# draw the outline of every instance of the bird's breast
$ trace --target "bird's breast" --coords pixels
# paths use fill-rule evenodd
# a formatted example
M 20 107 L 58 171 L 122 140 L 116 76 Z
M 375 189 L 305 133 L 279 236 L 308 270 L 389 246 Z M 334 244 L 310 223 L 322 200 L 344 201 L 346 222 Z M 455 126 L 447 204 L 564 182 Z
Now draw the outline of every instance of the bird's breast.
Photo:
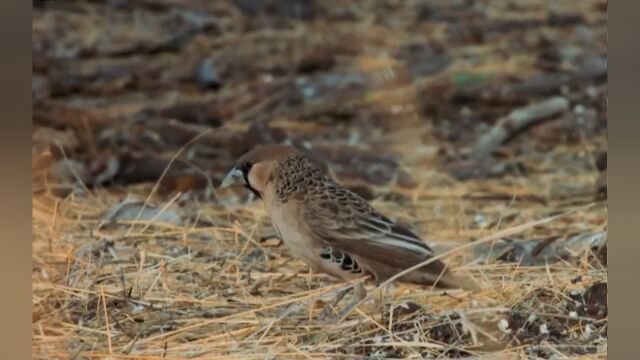
M 315 266 L 321 246 L 311 235 L 308 230 L 300 213 L 300 210 L 296 204 L 291 202 L 277 204 L 275 203 L 267 204 L 268 209 L 273 226 L 285 245 L 295 257 L 300 257 L 312 266 Z

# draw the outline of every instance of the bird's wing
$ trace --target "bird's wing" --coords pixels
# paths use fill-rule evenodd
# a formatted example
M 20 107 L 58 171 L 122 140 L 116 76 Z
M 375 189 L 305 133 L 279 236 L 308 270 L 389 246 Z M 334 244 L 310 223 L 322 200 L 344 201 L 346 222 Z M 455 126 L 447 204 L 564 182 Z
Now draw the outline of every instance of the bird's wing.
M 406 268 L 425 260 L 434 255 L 432 249 L 409 230 L 395 223 L 379 213 L 374 209 L 363 199 L 354 193 L 335 184 L 323 186 L 320 191 L 307 197 L 305 206 L 301 208 L 304 221 L 312 235 L 325 244 L 334 247 L 351 254 L 393 267 Z

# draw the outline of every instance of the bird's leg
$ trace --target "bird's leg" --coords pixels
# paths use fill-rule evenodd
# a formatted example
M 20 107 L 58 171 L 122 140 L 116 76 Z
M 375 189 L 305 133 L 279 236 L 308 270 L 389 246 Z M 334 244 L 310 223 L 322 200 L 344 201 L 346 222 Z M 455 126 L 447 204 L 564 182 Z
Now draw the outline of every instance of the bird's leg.
M 327 304 L 324 308 L 322 313 L 319 317 L 320 320 L 323 320 L 329 317 L 332 312 L 334 307 L 338 305 L 338 304 L 351 289 L 353 289 L 353 286 L 350 286 L 345 289 L 340 290 L 336 296 L 331 303 Z
M 367 292 L 363 282 L 358 282 L 354 287 L 354 293 L 352 302 L 334 318 L 337 322 L 338 321 L 345 316 L 354 310 L 358 306 L 359 302 L 363 300 L 367 296 Z
M 366 289 L 363 282 L 359 282 L 352 287 L 348 288 L 347 291 L 352 288 L 354 289 L 353 300 L 340 312 L 334 317 L 330 319 L 333 322 L 339 321 L 340 319 L 348 314 L 356 308 L 360 301 L 366 297 L 367 293 Z M 340 299 L 347 293 L 345 292 Z M 325 315 L 323 312 L 323 318 Z

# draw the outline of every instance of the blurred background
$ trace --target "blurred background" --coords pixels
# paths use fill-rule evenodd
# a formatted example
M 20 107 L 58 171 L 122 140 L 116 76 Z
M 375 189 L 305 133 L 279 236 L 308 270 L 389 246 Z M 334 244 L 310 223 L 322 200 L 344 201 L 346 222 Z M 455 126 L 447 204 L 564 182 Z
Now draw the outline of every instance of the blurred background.
M 486 340 L 484 351 L 504 350 L 504 358 L 606 354 L 607 0 L 406 0 L 138 0 L 76 1 L 33 1 L 33 290 L 34 358 L 99 358 L 114 354 L 151 358 L 327 358 L 337 354 L 385 358 L 439 358 L 478 354 L 477 337 Z M 591 203 L 596 205 L 461 254 L 450 261 L 483 283 L 483 294 L 468 302 L 465 296 L 440 296 L 421 288 L 392 286 L 364 309 L 338 329 L 302 328 L 297 321 L 322 309 L 312 297 L 336 284 L 290 256 L 275 237 L 264 209 L 242 189 L 215 189 L 239 155 L 263 143 L 290 143 L 325 164 L 338 181 L 367 199 L 390 218 L 403 221 L 440 251 Z M 309 307 L 283 317 L 283 298 Z M 391 332 L 420 347 L 385 345 Z M 475 308 L 480 319 L 449 314 L 448 310 Z M 470 323 L 487 325 L 481 334 L 469 330 Z
M 160 192 L 198 191 L 218 182 L 236 157 L 260 143 L 287 142 L 307 150 L 331 164 L 336 176 L 370 199 L 393 181 L 408 186 L 421 181 L 419 172 L 440 171 L 459 180 L 559 172 L 594 173 L 606 155 L 606 0 L 579 1 L 383 1 L 243 0 L 227 1 L 117 1 L 35 1 L 33 24 L 33 147 L 34 171 L 48 178 L 49 187 L 64 196 L 80 178 L 87 186 L 114 187 L 157 181 L 176 151 L 197 135 L 213 128 L 185 150 L 163 179 Z M 543 103 L 556 95 L 555 104 L 521 128 L 510 128 L 504 137 L 477 156 L 479 140 L 512 111 L 533 104 Z M 560 197 L 583 193 L 586 189 L 561 190 Z M 406 169 L 406 165 L 429 163 L 429 167 Z

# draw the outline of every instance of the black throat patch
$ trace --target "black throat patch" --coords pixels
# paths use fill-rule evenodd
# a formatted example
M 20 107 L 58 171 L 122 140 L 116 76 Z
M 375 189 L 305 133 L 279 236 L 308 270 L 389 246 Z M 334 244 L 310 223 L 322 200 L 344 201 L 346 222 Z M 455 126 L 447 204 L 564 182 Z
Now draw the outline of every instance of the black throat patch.
M 251 191 L 255 196 L 261 199 L 262 199 L 261 193 L 251 186 L 249 180 L 248 175 L 252 165 L 251 163 L 244 163 L 240 169 L 242 171 L 244 182 L 245 187 Z

